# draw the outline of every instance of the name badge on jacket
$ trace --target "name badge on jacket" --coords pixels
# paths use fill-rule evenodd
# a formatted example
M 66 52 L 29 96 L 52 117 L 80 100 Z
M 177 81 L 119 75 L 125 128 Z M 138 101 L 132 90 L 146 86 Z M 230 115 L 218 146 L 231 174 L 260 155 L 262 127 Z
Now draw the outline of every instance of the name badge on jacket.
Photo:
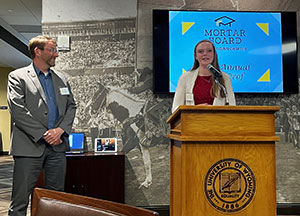
M 66 87 L 62 87 L 64 88 L 60 88 L 60 94 L 63 95 L 70 95 L 70 92 L 68 88 Z

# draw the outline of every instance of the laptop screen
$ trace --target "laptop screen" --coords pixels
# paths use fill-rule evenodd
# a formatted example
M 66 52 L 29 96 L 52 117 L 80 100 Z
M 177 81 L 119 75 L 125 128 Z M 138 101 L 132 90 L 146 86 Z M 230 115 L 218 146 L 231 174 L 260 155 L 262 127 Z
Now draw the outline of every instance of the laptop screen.
M 69 136 L 69 143 L 71 153 L 73 151 L 84 150 L 84 133 L 70 133 Z

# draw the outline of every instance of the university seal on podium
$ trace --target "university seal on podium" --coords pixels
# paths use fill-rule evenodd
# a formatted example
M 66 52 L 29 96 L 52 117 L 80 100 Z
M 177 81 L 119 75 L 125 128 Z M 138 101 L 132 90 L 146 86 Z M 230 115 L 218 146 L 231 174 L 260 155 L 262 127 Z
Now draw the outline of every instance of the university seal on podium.
M 256 188 L 256 184 L 255 177 L 252 171 L 249 166 L 242 161 L 237 159 L 232 158 L 228 158 L 219 161 L 212 165 L 208 171 L 206 175 L 204 184 L 205 194 L 208 201 L 215 209 L 221 212 L 228 213 L 235 213 L 241 211 L 248 206 L 251 202 L 255 194 Z

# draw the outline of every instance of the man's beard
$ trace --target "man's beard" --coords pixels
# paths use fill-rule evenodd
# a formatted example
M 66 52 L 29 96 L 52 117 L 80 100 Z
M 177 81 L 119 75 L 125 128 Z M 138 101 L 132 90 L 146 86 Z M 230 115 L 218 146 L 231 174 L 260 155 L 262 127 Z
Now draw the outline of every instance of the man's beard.
M 49 66 L 50 67 L 54 67 L 55 65 L 55 60 L 49 59 L 47 62 L 47 63 Z

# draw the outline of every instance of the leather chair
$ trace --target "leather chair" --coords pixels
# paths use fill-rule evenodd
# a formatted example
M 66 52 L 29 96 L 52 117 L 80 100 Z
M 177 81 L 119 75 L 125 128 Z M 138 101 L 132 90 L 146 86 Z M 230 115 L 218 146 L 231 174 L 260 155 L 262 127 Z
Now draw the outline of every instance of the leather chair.
M 34 189 L 32 204 L 32 209 L 31 216 L 51 216 L 56 215 L 65 216 L 69 215 L 76 216 L 80 216 L 84 215 L 87 216 L 158 216 L 160 215 L 156 212 L 124 204 L 103 200 L 84 196 L 78 195 L 62 192 L 55 191 L 39 188 Z

